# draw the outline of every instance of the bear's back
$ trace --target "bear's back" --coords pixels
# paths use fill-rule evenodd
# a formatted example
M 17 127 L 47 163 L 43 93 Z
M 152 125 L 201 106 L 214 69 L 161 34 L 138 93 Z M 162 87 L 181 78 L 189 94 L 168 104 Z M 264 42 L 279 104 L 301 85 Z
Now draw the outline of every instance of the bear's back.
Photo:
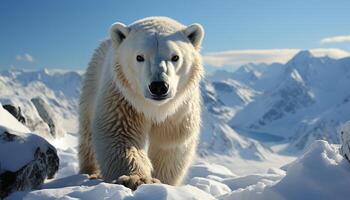
M 137 21 L 135 22 L 129 26 L 130 30 L 137 31 L 156 32 L 160 34 L 163 33 L 167 34 L 168 33 L 172 33 L 176 32 L 185 28 L 185 26 L 174 20 L 170 18 L 166 17 L 149 17 Z

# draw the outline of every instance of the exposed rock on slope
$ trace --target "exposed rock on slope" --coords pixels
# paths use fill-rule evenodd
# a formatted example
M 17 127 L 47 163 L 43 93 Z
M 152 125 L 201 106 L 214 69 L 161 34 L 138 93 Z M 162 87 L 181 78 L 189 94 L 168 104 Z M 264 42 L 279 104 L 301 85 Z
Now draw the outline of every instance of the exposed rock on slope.
M 7 105 L 3 105 L 3 108 L 6 110 L 12 115 L 20 122 L 23 124 L 26 124 L 26 120 L 21 111 L 21 108 L 20 107 L 16 107 L 12 105 L 8 104 Z
M 34 98 L 32 98 L 31 101 L 34 105 L 39 115 L 43 120 L 45 122 L 46 122 L 50 130 L 50 133 L 54 138 L 58 136 L 62 136 L 63 134 L 63 130 L 60 130 L 59 126 L 57 126 L 59 123 L 54 113 L 50 107 L 42 98 L 38 97 Z
M 341 139 L 341 145 L 340 152 L 350 163 L 350 121 L 348 121 L 348 122 L 342 125 L 339 130 Z

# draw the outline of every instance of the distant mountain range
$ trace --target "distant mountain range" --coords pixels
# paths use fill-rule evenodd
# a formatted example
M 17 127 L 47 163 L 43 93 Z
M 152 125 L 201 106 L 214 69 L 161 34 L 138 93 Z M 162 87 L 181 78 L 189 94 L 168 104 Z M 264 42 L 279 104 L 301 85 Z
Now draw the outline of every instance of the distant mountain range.
M 216 98 L 215 103 L 211 103 L 211 110 L 225 110 L 226 116 L 225 120 L 228 125 L 242 134 L 259 140 L 264 138 L 264 136 L 287 141 L 292 144 L 290 147 L 302 150 L 311 142 L 317 139 L 324 139 L 334 143 L 338 143 L 337 127 L 346 121 L 350 120 L 350 57 L 337 60 L 327 57 L 315 57 L 308 51 L 301 51 L 285 64 L 257 65 L 247 65 L 243 66 L 233 73 L 219 71 L 208 77 L 207 84 L 211 86 L 211 92 Z M 220 111 L 213 114 L 220 115 Z

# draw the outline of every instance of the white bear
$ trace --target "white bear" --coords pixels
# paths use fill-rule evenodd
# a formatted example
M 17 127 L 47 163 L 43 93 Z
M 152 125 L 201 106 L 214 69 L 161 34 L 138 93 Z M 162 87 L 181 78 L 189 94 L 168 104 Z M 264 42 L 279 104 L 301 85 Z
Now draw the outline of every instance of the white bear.
M 110 29 L 110 39 L 104 41 L 96 50 L 90 62 L 86 72 L 80 100 L 79 127 L 80 138 L 79 149 L 80 172 L 92 175 L 100 175 L 106 181 L 122 184 L 132 189 L 136 189 L 139 184 L 160 182 L 173 185 L 180 184 L 194 156 L 200 129 L 201 109 L 200 81 L 203 75 L 203 67 L 201 63 L 200 49 L 204 33 L 202 26 L 198 24 L 193 24 L 187 27 L 169 18 L 163 17 L 150 17 L 139 20 L 128 26 L 121 23 L 114 23 Z

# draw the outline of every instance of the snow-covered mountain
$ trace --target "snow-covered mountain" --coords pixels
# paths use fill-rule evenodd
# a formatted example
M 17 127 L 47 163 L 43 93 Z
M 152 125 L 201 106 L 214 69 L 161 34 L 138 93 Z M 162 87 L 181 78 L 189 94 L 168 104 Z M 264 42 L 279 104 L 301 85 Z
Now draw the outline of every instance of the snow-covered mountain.
M 245 134 L 257 138 L 262 138 L 271 136 L 275 136 L 292 144 L 291 148 L 302 150 L 312 142 L 317 139 L 324 139 L 333 143 L 340 143 L 336 130 L 339 125 L 350 119 L 350 91 L 348 88 L 350 84 L 350 58 L 345 58 L 337 60 L 327 57 L 315 57 L 308 51 L 301 51 L 287 63 L 283 65 L 279 64 L 265 65 L 249 65 L 243 66 L 234 73 L 226 73 L 220 72 L 208 77 L 213 85 L 224 84 L 234 82 L 240 85 L 238 91 L 244 89 L 249 96 L 249 100 L 246 104 L 238 103 L 224 103 L 229 101 L 232 102 L 236 99 L 235 95 L 223 96 L 229 92 L 221 87 L 212 92 L 223 98 L 218 98 L 218 102 L 222 102 L 219 108 L 235 108 L 240 105 L 230 117 L 228 124 L 234 129 L 244 135 Z M 237 96 L 240 92 L 235 92 Z

